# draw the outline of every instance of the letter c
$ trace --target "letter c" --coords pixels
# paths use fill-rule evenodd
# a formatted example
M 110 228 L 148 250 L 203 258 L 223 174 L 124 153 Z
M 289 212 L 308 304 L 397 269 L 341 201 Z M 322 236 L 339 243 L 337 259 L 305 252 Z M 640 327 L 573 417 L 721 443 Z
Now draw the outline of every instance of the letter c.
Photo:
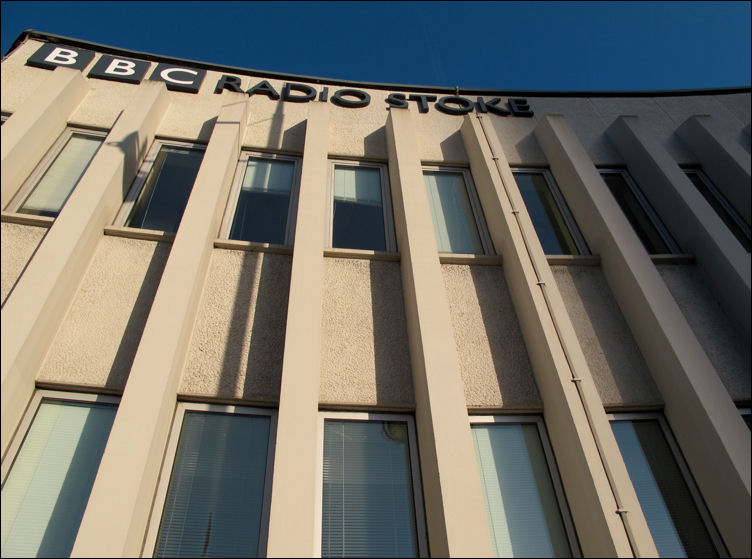
M 191 74 L 195 76 L 198 75 L 198 72 L 189 69 L 181 68 L 170 68 L 160 71 L 160 77 L 166 81 L 177 84 L 188 85 L 192 85 L 194 80 L 179 80 L 174 78 L 170 74 L 174 72 L 181 72 Z

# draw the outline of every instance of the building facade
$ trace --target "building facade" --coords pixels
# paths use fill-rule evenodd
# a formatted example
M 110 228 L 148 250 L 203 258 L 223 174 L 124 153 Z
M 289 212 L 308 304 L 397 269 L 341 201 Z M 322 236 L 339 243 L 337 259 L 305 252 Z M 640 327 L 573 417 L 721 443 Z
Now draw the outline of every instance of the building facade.
M 750 89 L 630 93 L 501 92 L 360 83 L 261 72 L 161 57 L 32 31 L 21 34 L 2 64 L 2 556 L 145 556 L 750 556 Z

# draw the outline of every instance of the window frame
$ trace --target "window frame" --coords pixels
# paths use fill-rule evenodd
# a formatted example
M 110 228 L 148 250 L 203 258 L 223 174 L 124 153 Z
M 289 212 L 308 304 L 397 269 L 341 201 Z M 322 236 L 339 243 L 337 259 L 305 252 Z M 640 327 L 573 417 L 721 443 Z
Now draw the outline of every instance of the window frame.
M 592 255 L 588 245 L 570 209 L 549 168 L 539 167 L 511 167 L 512 174 L 519 173 L 538 174 L 542 174 L 548 186 L 550 192 L 557 206 L 578 250 L 578 254 L 570 256 Z M 529 216 L 529 211 L 525 204 L 526 210 Z M 544 249 L 544 254 L 550 255 Z M 518 187 L 515 176 L 515 185 Z
M 62 152 L 70 139 L 75 135 L 82 135 L 94 138 L 102 138 L 102 143 L 86 167 L 81 177 L 77 182 L 61 207 L 61 211 L 68 199 L 80 182 L 104 143 L 110 130 L 77 126 L 66 126 L 66 128 L 59 136 L 43 156 L 3 210 L 7 212 L 21 215 L 33 219 L 57 219 L 55 217 L 26 214 L 19 211 L 27 199 L 34 191 L 48 170 Z
M 36 389 L 22 418 L 17 427 L 0 468 L 0 480 L 3 488 L 25 439 L 41 405 L 45 401 L 73 402 L 106 404 L 118 406 L 120 402 L 120 397 L 116 396 L 94 393 L 88 393 L 41 389 Z
M 143 160 L 115 218 L 112 223 L 113 226 L 142 231 L 154 231 L 154 230 L 137 227 L 132 227 L 126 224 L 143 189 L 160 151 L 163 146 L 202 150 L 205 156 L 207 144 L 195 142 L 175 140 L 160 138 L 155 138 L 149 150 Z
M 632 177 L 628 170 L 624 169 L 609 167 L 602 168 L 598 167 L 597 170 L 600 176 L 604 174 L 617 174 L 621 175 L 656 230 L 661 239 L 671 252 L 667 254 L 676 255 L 684 254 L 671 234 L 650 203 Z M 649 256 L 655 256 L 660 253 L 653 254 L 648 251 Z M 608 192 L 613 196 L 607 184 L 606 186 Z M 617 200 L 617 203 L 623 214 L 624 212 Z
M 184 416 L 187 411 L 195 411 L 212 414 L 266 416 L 270 418 L 269 439 L 268 443 L 261 518 L 259 530 L 258 557 L 266 557 L 268 542 L 269 514 L 270 509 L 277 422 L 278 413 L 276 409 L 244 406 L 179 401 L 176 406 L 159 474 L 158 482 L 150 511 L 149 521 L 139 557 L 154 557 L 167 495 L 177 454 L 178 445 L 182 429 Z
M 697 486 L 687 464 L 663 414 L 664 413 L 657 412 L 612 412 L 606 414 L 609 423 L 617 421 L 633 421 L 648 420 L 657 421 L 666 442 L 675 461 L 707 532 L 716 551 L 720 557 L 730 557 L 713 519 Z
M 356 249 L 337 247 L 333 247 L 334 194 L 334 187 L 335 169 L 337 165 L 349 167 L 374 168 L 380 170 L 380 180 L 385 243 L 386 251 L 371 251 L 376 252 L 397 253 L 397 248 L 389 179 L 388 164 L 384 163 L 361 160 L 341 159 L 329 157 L 327 188 L 327 223 L 325 245 L 327 249 L 359 252 L 369 252 L 370 249 Z
M 538 414 L 513 415 L 502 414 L 504 415 L 468 415 L 471 428 L 473 424 L 535 424 L 542 445 L 547 467 L 552 483 L 557 504 L 568 541 L 571 557 L 582 557 L 582 553 L 564 489 L 556 460 L 547 433 L 543 416 Z M 479 458 L 475 456 L 476 466 Z
M 413 504 L 418 552 L 417 557 L 429 557 L 427 533 L 418 448 L 415 421 L 412 415 L 403 414 L 364 412 L 347 412 L 322 410 L 318 412 L 317 427 L 317 435 L 316 492 L 314 526 L 315 532 L 313 557 L 322 557 L 323 501 L 323 470 L 324 448 L 324 426 L 326 420 L 375 421 L 386 421 L 403 422 L 407 424 L 408 440 L 408 447 L 410 455 L 410 467 L 413 497 Z
M 706 188 L 729 217 L 734 223 L 741 233 L 745 235 L 749 244 L 752 237 L 752 230 L 750 227 L 731 204 L 723 193 L 718 189 L 704 172 L 700 166 L 681 166 L 681 169 L 685 175 L 693 174 L 697 175 Z M 715 212 L 730 232 L 736 237 L 734 233 L 726 223 L 726 220 L 713 208 Z
M 424 176 L 426 171 L 433 172 L 462 173 L 465 188 L 473 215 L 475 223 L 483 250 L 481 255 L 486 256 L 492 256 L 496 254 L 494 246 L 487 227 L 484 213 L 475 186 L 470 168 L 460 166 L 421 164 L 421 179 L 423 179 L 423 188 L 426 189 Z M 445 252 L 437 251 L 441 255 L 466 255 L 469 253 L 461 253 Z
M 219 239 L 250 243 L 256 245 L 283 246 L 288 247 L 293 245 L 296 227 L 297 213 L 302 165 L 302 159 L 296 156 L 243 149 L 238 160 L 235 174 L 218 235 Z M 250 241 L 239 241 L 229 237 L 236 212 L 241 189 L 249 159 L 264 159 L 274 161 L 289 161 L 294 164 L 293 177 L 293 184 L 291 185 L 284 244 L 280 245 L 272 243 L 262 243 Z

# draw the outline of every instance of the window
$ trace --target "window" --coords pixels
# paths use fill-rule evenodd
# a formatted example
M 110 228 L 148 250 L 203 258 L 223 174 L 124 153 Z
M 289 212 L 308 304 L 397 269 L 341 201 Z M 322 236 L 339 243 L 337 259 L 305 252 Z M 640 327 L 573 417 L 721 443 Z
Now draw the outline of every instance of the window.
M 230 239 L 282 245 L 292 245 L 294 235 L 297 201 L 297 185 L 299 181 L 299 160 L 276 155 L 260 155 L 245 152 L 241 155 L 235 181 L 230 197 L 231 203 L 227 210 L 223 224 L 223 235 Z
M 416 447 L 412 419 L 400 416 L 385 416 L 373 414 L 343 414 L 328 413 L 321 416 L 323 435 L 322 439 L 322 476 L 321 557 L 414 557 L 427 555 L 420 483 L 416 455 Z
M 529 214 L 537 233 L 545 254 L 565 254 L 572 255 L 589 253 L 587 246 L 579 231 L 562 195 L 556 186 L 549 172 L 544 170 L 529 170 L 519 169 L 513 173 Z
M 680 253 L 680 249 L 668 232 L 646 199 L 626 172 L 619 170 L 600 170 L 600 174 L 613 195 L 649 254 L 659 254 Z
M 88 167 L 104 140 L 106 134 L 69 128 L 55 143 L 26 181 L 9 205 L 7 210 L 25 214 L 56 218 L 68 198 Z
M 542 419 L 534 416 L 507 416 L 487 417 L 471 416 L 471 425 L 495 557 L 569 557 L 580 554 L 551 451 L 544 432 Z
M 252 557 L 265 555 L 275 427 L 275 415 L 270 411 L 236 407 L 180 403 L 162 472 L 171 472 L 168 483 L 159 484 L 152 518 L 154 522 L 147 536 L 144 553 L 160 557 Z
M 396 248 L 392 223 L 392 215 L 388 185 L 387 170 L 385 165 L 360 162 L 333 162 L 331 167 L 332 183 L 331 230 L 330 234 L 331 246 L 335 248 L 343 248 L 394 252 Z
M 702 557 L 717 556 L 723 547 L 707 512 L 662 418 L 656 414 L 625 414 L 610 416 L 613 431 L 658 552 L 660 557 Z
M 195 145 L 157 141 L 152 147 L 145 160 L 116 220 L 117 223 L 130 227 L 156 230 L 174 233 L 178 228 L 196 177 L 203 158 L 204 147 Z
M 3 463 L 2 515 L 2 537 L 0 556 L 5 557 L 38 556 L 67 557 L 72 550 L 117 409 L 115 399 L 102 396 L 46 392 L 36 395 L 30 407 L 33 412 L 18 430 L 19 434 Z
M 492 244 L 486 230 L 482 214 L 469 171 L 461 169 L 437 168 L 425 167 L 423 173 L 439 253 L 484 254 L 493 254 Z
M 688 168 L 683 171 L 730 230 L 745 249 L 749 253 L 752 247 L 750 227 L 727 200 L 723 195 L 700 169 Z

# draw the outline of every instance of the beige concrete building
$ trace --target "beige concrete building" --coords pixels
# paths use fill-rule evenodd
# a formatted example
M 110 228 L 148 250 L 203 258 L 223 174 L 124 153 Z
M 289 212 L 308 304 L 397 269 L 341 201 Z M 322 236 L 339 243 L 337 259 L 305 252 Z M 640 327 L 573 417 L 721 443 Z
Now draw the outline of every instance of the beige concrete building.
M 2 63 L 2 556 L 474 556 L 750 556 L 750 89 L 630 93 L 561 93 L 482 91 L 346 82 L 224 67 L 129 51 L 36 32 L 25 32 Z

